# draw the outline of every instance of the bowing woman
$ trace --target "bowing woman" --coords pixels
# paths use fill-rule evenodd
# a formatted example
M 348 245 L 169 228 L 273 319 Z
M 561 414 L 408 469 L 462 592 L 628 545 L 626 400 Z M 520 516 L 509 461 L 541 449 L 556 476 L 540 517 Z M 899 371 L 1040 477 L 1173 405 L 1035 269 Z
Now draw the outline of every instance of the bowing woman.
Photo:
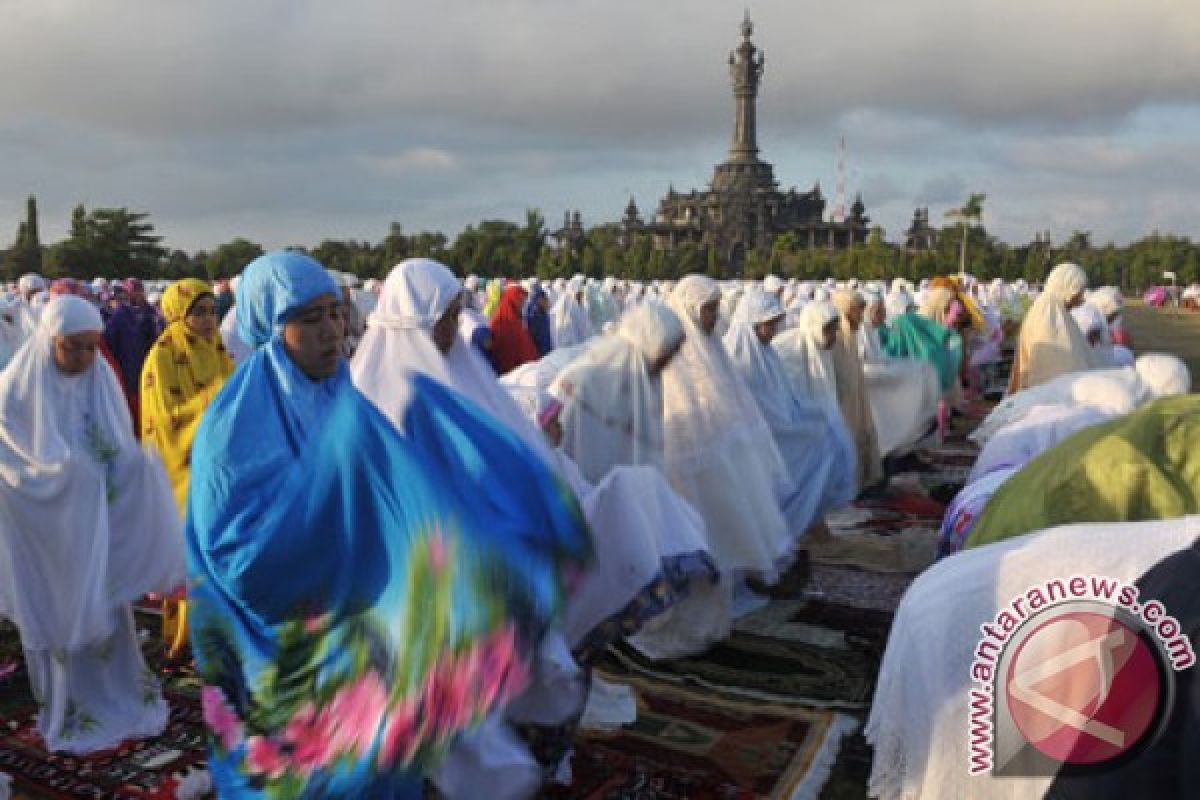
M 215 786 L 221 797 L 420 797 L 422 774 L 435 768 L 460 735 L 470 732 L 524 689 L 542 633 L 563 602 L 563 574 L 579 568 L 591 551 L 577 504 L 562 495 L 548 470 L 534 462 L 484 461 L 479 452 L 492 452 L 497 431 L 434 382 L 417 377 L 403 435 L 353 386 L 340 352 L 344 330 L 337 288 L 319 264 L 301 253 L 268 252 L 247 266 L 237 291 L 239 333 L 254 349 L 207 411 L 195 439 L 186 531 L 191 623 Z M 504 486 L 480 492 L 462 476 L 473 468 L 520 475 L 521 497 L 504 496 Z

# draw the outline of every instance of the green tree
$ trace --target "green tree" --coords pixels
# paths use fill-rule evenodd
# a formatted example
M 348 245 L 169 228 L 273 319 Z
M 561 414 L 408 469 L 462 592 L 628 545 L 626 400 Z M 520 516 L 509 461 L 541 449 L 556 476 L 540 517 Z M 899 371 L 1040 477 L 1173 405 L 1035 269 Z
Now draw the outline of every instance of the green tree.
M 41 273 L 43 269 L 43 250 L 40 240 L 36 196 L 30 195 L 27 200 L 25 221 L 19 223 L 15 241 L 3 259 L 5 276 L 10 279 L 15 279 L 24 273 L 33 272 Z
M 960 208 L 952 210 L 945 215 L 949 218 L 957 220 L 960 230 L 960 247 L 959 272 L 966 272 L 967 247 L 971 226 L 980 224 L 982 220 L 983 204 L 986 198 L 986 194 L 978 193 L 972 193 L 966 203 Z
M 207 256 L 203 263 L 204 273 L 209 280 L 215 280 L 221 278 L 228 278 L 238 274 L 254 259 L 263 254 L 264 250 L 259 244 L 240 237 L 220 245 Z

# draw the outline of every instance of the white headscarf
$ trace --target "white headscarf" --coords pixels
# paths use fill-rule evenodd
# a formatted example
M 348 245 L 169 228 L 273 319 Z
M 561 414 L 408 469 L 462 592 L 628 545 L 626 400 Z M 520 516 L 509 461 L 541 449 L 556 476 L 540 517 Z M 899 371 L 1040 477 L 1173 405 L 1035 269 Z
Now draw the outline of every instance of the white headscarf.
M 173 494 L 158 456 L 143 450 L 133 434 L 129 410 L 113 370 L 100 354 L 81 375 L 65 375 L 54 362 L 55 338 L 104 329 L 99 312 L 81 297 L 60 296 L 46 304 L 36 332 L 0 375 L 0 616 L 15 620 L 26 650 L 77 649 L 111 636 L 115 610 L 151 591 L 174 590 L 184 579 L 183 540 Z
M 757 403 L 733 366 L 719 338 L 701 329 L 701 308 L 720 299 L 719 286 L 704 275 L 687 275 L 673 289 L 668 303 L 683 322 L 686 337 L 678 357 L 664 370 L 664 416 L 667 476 L 676 490 L 699 510 L 707 525 L 710 547 L 723 571 L 746 570 L 759 572 L 770 580 L 792 547 L 792 536 L 781 513 L 776 492 L 788 484 L 785 465 Z
M 780 334 L 773 342 L 773 346 L 780 356 L 788 375 L 801 394 L 817 402 L 829 413 L 842 416 L 837 398 L 837 388 L 831 351 L 822 347 L 823 332 L 826 325 L 839 319 L 837 308 L 830 301 L 818 301 L 807 305 L 802 313 L 798 327 Z
M 533 428 L 507 392 L 499 385 L 494 372 L 459 335 L 446 355 L 440 352 L 432 339 L 432 328 L 464 290 L 458 279 L 446 266 L 429 259 L 407 259 L 395 266 L 385 280 L 377 307 L 351 364 L 352 379 L 358 388 L 401 430 L 411 397 L 413 374 L 423 374 L 455 390 L 492 415 L 552 464 L 553 460 L 541 431 Z
M 583 344 L 592 336 L 593 332 L 587 311 L 577 296 L 584 289 L 585 281 L 581 276 L 575 276 L 567 285 L 565 289 L 555 302 L 550 312 L 551 331 L 555 348 L 563 348 Z
M 853 499 L 857 471 L 854 447 L 841 415 L 830 415 L 817 403 L 798 394 L 773 346 L 761 342 L 754 328 L 757 324 L 779 318 L 783 310 L 774 295 L 753 289 L 743 299 L 738 315 L 723 340 L 733 364 L 750 389 L 769 426 L 786 465 L 791 484 L 784 501 L 786 516 L 794 532 L 802 533 L 825 511 L 848 503 Z
M 664 459 L 662 382 L 659 376 L 651 376 L 647 367 L 677 348 L 685 335 L 678 316 L 659 303 L 647 300 L 623 315 L 614 334 L 597 340 L 561 372 L 548 389 L 565 406 L 560 419 L 563 429 L 563 450 L 574 460 L 588 480 L 598 483 L 614 466 L 643 464 L 661 467 Z
M 862 294 L 866 302 L 863 321 L 858 332 L 858 343 L 860 356 L 864 364 L 877 364 L 885 362 L 887 358 L 882 348 L 877 327 L 871 322 L 872 310 L 884 306 L 884 299 L 878 292 L 868 291 Z

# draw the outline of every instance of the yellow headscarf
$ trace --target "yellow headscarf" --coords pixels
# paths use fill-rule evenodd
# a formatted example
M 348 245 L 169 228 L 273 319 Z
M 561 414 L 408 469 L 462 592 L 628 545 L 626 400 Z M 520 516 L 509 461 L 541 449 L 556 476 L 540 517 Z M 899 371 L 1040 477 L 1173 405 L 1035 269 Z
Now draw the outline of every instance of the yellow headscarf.
M 483 311 L 484 316 L 490 320 L 498 308 L 504 288 L 499 279 L 493 279 L 487 284 L 486 295 L 486 302 Z
M 193 438 L 204 411 L 235 368 L 217 332 L 211 342 L 191 332 L 184 320 L 187 313 L 202 296 L 214 294 L 208 283 L 195 279 L 185 279 L 172 284 L 164 293 L 160 304 L 169 325 L 147 355 L 141 378 L 141 434 L 143 443 L 153 446 L 161 455 L 173 488 L 181 515 L 185 513 L 190 473 L 190 454 Z
M 930 281 L 929 288 L 934 289 L 942 288 L 953 292 L 956 298 L 960 303 L 970 319 L 974 329 L 980 332 L 985 332 L 989 329 L 982 311 L 969 292 L 964 291 L 957 277 L 951 276 L 937 276 Z

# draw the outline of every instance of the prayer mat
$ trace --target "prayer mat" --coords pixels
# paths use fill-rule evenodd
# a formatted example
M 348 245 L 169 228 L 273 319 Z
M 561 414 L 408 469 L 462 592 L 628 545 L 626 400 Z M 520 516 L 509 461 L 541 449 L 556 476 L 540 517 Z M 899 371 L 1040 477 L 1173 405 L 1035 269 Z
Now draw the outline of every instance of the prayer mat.
M 36 707 L 30 706 L 20 713 L 5 713 L 0 731 L 0 771 L 12 776 L 14 795 L 35 800 L 66 800 L 79 797 L 130 800 L 173 800 L 180 776 L 194 768 L 203 768 L 206 755 L 202 712 L 196 699 L 168 693 L 166 697 L 171 709 L 167 729 L 155 739 L 127 742 L 115 749 L 88 756 L 74 756 L 47 752 L 35 726 Z
M 821 564 L 813 564 L 809 583 L 805 590 L 810 594 L 831 605 L 890 613 L 894 613 L 915 576 L 903 573 L 884 573 L 844 566 Z
M 944 505 L 924 495 L 908 491 L 895 491 L 878 498 L 860 500 L 855 503 L 858 508 L 887 510 L 917 518 L 941 520 L 946 510 Z
M 910 521 L 903 530 L 882 535 L 869 531 L 835 532 L 831 538 L 811 539 L 803 543 L 813 563 L 852 566 L 879 572 L 915 573 L 928 567 L 937 559 L 938 528 L 913 526 Z
M 146 664 L 158 675 L 171 711 L 166 732 L 154 739 L 126 742 L 116 749 L 89 756 L 77 756 L 49 753 L 35 728 L 36 707 L 30 693 L 18 631 L 10 623 L 0 621 L 0 772 L 12 776 L 14 796 L 31 800 L 62 800 L 79 797 L 130 800 L 173 800 L 179 774 L 205 766 L 206 748 L 199 698 L 199 682 L 190 663 L 166 664 L 157 617 L 135 614 Z
M 845 737 L 858 727 L 858 721 L 841 714 L 789 705 L 756 702 L 703 690 L 692 690 L 643 679 L 631 679 L 639 705 L 637 722 L 616 732 L 586 734 L 578 741 L 572 761 L 572 784 L 548 788 L 540 795 L 545 800 L 808 800 L 820 796 Z
M 825 630 L 815 625 L 782 625 L 770 630 L 764 625 L 762 634 L 747 629 L 743 618 L 730 636 L 698 655 L 660 662 L 652 661 L 628 644 L 621 642 L 610 647 L 596 666 L 607 679 L 623 683 L 639 676 L 670 684 L 718 691 L 730 695 L 784 704 L 823 708 L 860 709 L 869 705 L 877 666 L 877 657 L 842 632 Z M 747 616 L 754 619 L 764 609 Z

